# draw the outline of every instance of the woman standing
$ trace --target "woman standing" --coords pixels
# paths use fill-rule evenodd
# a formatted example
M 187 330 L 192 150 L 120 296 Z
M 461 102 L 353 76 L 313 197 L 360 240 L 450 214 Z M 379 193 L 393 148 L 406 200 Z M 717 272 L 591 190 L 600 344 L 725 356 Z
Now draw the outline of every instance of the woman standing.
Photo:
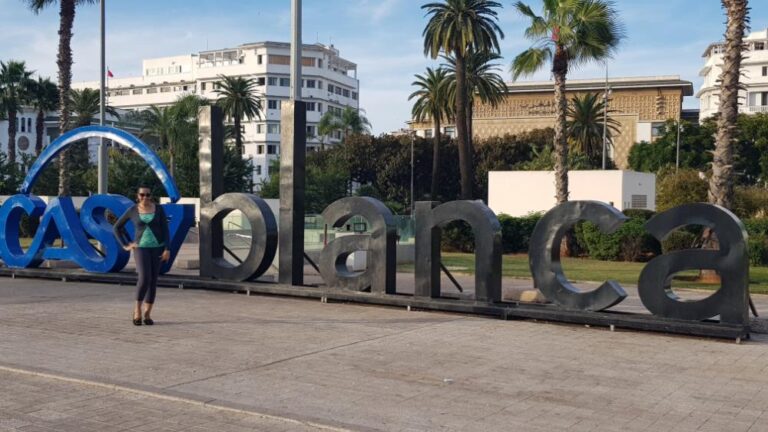
M 128 209 L 114 225 L 114 233 L 118 241 L 126 251 L 134 251 L 134 259 L 138 275 L 136 301 L 133 316 L 133 324 L 137 326 L 142 325 L 142 302 L 144 306 L 143 324 L 152 325 L 151 313 L 155 300 L 157 282 L 162 262 L 168 261 L 170 257 L 170 252 L 168 248 L 169 236 L 168 222 L 162 207 L 153 203 L 150 189 L 146 187 L 139 187 L 137 197 L 137 204 Z M 136 241 L 132 242 L 124 227 L 129 220 L 133 223 Z

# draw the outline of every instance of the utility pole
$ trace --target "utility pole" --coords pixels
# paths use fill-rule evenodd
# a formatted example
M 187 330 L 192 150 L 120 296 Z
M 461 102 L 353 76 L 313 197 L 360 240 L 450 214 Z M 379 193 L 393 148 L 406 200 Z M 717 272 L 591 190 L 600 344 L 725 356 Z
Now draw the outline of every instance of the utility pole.
M 610 91 L 608 70 L 607 61 L 605 65 L 606 74 L 605 79 L 604 108 L 603 142 L 602 151 L 602 170 L 606 170 L 607 162 L 607 133 L 608 111 L 609 95 Z
M 101 76 L 100 83 L 100 125 L 104 127 L 106 118 L 106 76 L 105 29 L 106 25 L 105 14 L 105 0 L 100 0 L 100 72 Z M 98 157 L 97 161 L 98 171 L 98 194 L 106 194 L 108 191 L 108 154 L 106 144 L 104 138 L 100 138 L 98 149 Z
M 676 173 L 678 172 L 680 163 L 680 151 L 681 129 L 681 120 L 678 120 L 677 125 L 677 132 L 676 153 Z
M 410 135 L 411 153 L 411 160 L 410 187 L 411 209 L 411 217 L 414 218 L 414 207 L 415 203 L 414 188 L 414 169 L 415 161 L 414 144 L 415 138 L 414 140 L 415 131 L 411 131 Z M 435 198 L 430 198 L 433 200 Z
M 302 0 L 292 0 L 292 39 L 290 59 L 291 64 L 290 79 L 290 97 L 292 101 L 301 101 L 302 77 Z

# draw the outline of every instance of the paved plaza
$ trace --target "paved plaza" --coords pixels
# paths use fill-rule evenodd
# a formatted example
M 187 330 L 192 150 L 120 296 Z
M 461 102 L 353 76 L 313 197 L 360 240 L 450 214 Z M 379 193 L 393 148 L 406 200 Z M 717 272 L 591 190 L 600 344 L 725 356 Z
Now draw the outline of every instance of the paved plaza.
M 191 290 L 160 289 L 154 327 L 135 327 L 130 323 L 133 287 L 0 278 L 0 431 L 299 431 L 304 430 L 465 431 L 768 431 L 768 336 L 759 334 L 739 345 L 729 341 L 526 321 L 505 321 L 479 317 L 294 299 Z M 758 305 L 766 304 L 765 297 L 756 297 Z

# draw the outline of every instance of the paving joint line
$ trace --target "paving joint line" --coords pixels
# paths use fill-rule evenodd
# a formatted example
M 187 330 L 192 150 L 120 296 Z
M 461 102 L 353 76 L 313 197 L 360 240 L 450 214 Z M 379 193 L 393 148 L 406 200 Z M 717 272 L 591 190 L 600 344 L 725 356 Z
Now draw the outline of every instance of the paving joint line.
M 130 386 L 72 377 L 46 372 L 42 372 L 15 367 L 11 367 L 0 364 L 0 372 L 4 372 L 53 380 L 73 384 L 102 388 L 118 392 L 135 394 L 147 397 L 201 407 L 223 412 L 246 415 L 275 421 L 304 426 L 331 432 L 353 432 L 353 430 L 312 421 L 304 421 L 293 418 L 264 413 L 253 410 L 228 406 L 226 402 L 215 399 L 199 400 L 166 394 L 159 392 L 135 388 Z
M 348 343 L 284 358 L 260 365 L 222 373 L 185 382 L 174 384 L 170 386 L 164 387 L 164 389 L 170 389 L 195 383 L 223 377 L 228 375 L 267 368 L 275 365 L 302 358 L 337 350 L 364 343 L 371 342 L 402 335 L 418 331 L 432 327 L 467 319 L 469 317 L 460 317 L 436 323 L 431 323 L 427 325 L 413 329 L 403 331 L 367 339 L 360 340 Z

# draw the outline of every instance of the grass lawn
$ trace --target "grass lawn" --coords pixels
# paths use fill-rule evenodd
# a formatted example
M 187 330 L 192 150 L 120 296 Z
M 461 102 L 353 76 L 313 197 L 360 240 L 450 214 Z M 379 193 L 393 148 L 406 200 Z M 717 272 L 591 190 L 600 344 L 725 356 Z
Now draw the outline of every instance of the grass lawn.
M 564 270 L 569 279 L 575 282 L 601 282 L 611 278 L 625 285 L 636 285 L 641 271 L 646 263 L 615 262 L 576 258 L 563 258 L 563 265 Z M 530 274 L 527 255 L 504 255 L 502 268 L 504 277 L 521 278 L 531 278 Z M 474 255 L 459 253 L 442 253 L 443 264 L 455 273 L 474 274 Z M 750 267 L 750 292 L 755 293 L 768 294 L 768 267 Z M 673 287 L 690 288 L 717 289 L 719 285 L 700 283 L 684 279 L 692 278 L 697 275 L 697 271 L 679 273 L 682 279 L 676 279 L 673 283 Z M 413 271 L 413 265 L 402 265 L 398 267 L 400 271 Z

